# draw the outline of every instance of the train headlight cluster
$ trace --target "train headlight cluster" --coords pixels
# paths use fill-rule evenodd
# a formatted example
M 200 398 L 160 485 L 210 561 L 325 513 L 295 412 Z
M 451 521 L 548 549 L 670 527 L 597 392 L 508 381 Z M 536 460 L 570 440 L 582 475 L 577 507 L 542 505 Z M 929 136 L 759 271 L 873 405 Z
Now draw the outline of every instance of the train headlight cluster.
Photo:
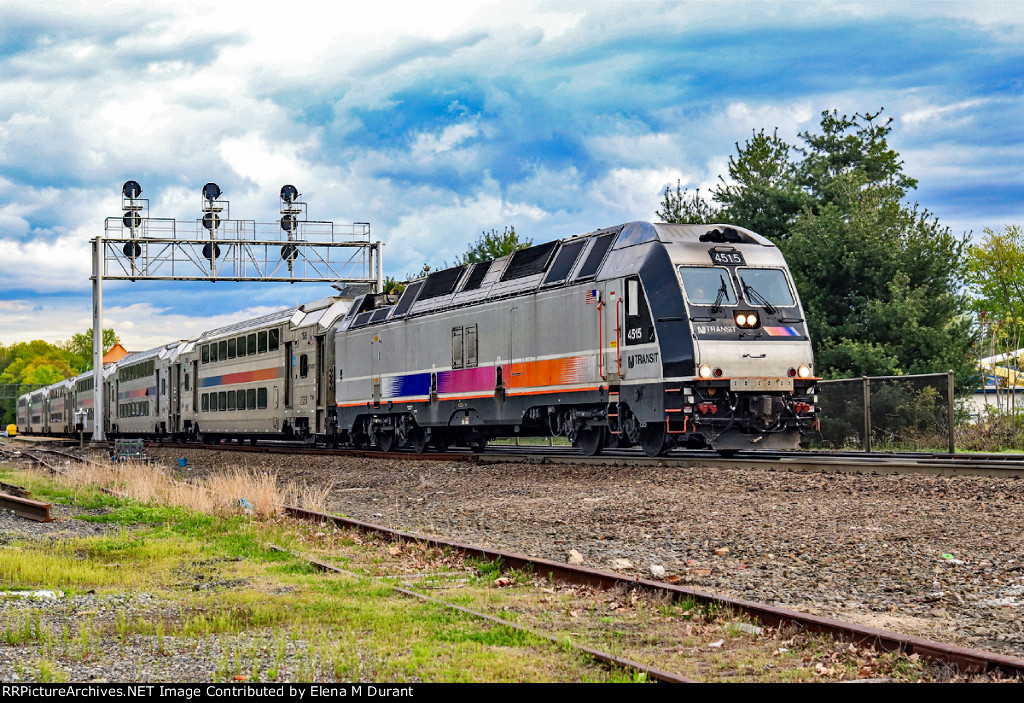
M 734 317 L 735 324 L 740 328 L 749 329 L 759 327 L 759 320 L 756 312 L 737 312 Z

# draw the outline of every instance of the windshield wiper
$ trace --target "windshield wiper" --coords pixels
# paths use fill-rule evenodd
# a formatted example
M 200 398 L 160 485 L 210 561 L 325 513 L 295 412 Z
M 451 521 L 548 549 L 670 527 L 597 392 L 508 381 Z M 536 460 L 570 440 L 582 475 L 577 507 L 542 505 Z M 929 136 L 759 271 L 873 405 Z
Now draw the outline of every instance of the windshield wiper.
M 710 311 L 712 315 L 721 311 L 721 303 L 728 292 L 726 283 L 724 277 L 720 276 L 721 285 L 714 303 Z
M 756 304 L 762 305 L 769 314 L 776 314 L 777 310 L 767 299 L 748 284 L 744 283 L 743 288 L 744 295 L 750 300 Z

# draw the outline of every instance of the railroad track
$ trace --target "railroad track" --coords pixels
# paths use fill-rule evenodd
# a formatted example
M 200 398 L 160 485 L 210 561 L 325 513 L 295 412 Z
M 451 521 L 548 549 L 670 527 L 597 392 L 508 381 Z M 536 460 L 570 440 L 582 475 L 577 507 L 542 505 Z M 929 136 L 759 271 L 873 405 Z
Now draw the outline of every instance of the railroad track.
M 677 602 L 689 600 L 731 608 L 769 626 L 795 626 L 811 632 L 825 632 L 857 645 L 871 647 L 883 652 L 899 651 L 950 665 L 966 673 L 998 673 L 1024 678 L 1024 658 L 959 647 L 880 629 L 714 594 L 670 583 L 645 579 L 496 550 L 476 545 L 413 534 L 364 522 L 286 506 L 286 513 L 296 518 L 332 523 L 338 526 L 377 534 L 392 540 L 421 542 L 431 546 L 458 551 L 469 557 L 502 563 L 503 568 L 530 571 L 547 576 L 560 583 L 610 589 L 620 586 L 642 589 Z M 434 458 L 461 458 L 477 460 L 490 458 L 468 453 L 448 455 L 433 453 L 425 455 Z M 48 448 L 47 452 L 74 460 L 90 460 L 65 451 Z M 638 661 L 604 660 L 616 665 L 645 670 Z M 245 450 L 294 451 L 294 447 L 268 447 L 256 446 Z M 649 669 L 650 678 L 673 679 L 671 673 Z M 413 457 L 418 455 L 398 453 L 386 455 Z M 499 455 L 505 452 L 496 452 L 496 460 L 510 460 Z M 47 462 L 39 462 L 52 470 L 57 469 Z M 580 460 L 579 456 L 566 456 L 567 460 Z M 378 455 L 382 452 L 365 452 L 361 455 Z M 239 449 L 225 444 L 224 449 Z
M 733 608 L 768 626 L 795 626 L 807 631 L 827 633 L 859 645 L 870 646 L 881 651 L 900 651 L 953 666 L 966 673 L 1001 673 L 1024 678 L 1024 659 L 980 650 L 970 649 L 817 616 L 792 610 L 719 595 L 662 582 L 636 578 L 612 572 L 598 570 L 431 537 L 425 537 L 373 524 L 288 506 L 285 511 L 296 518 L 321 521 L 380 535 L 391 540 L 418 542 L 434 547 L 458 550 L 468 556 L 500 562 L 504 568 L 526 570 L 546 575 L 561 583 L 611 589 L 621 586 L 642 589 L 678 601 L 689 599 Z M 558 461 L 560 457 L 548 454 L 514 453 L 501 449 L 490 455 L 463 453 L 414 455 L 409 453 L 390 453 L 385 455 L 379 452 L 334 450 L 334 454 L 416 459 L 421 458 L 474 461 Z M 221 450 L 233 450 L 296 453 L 296 447 L 267 446 L 245 447 L 218 445 Z M 47 449 L 46 452 L 71 460 L 90 461 L 62 450 Z M 566 462 L 579 462 L 583 458 L 569 454 L 568 449 L 563 453 Z M 34 456 L 35 460 L 53 470 L 60 470 Z M 636 661 L 625 664 L 617 660 L 616 664 L 635 668 Z M 598 461 L 615 461 L 615 457 L 601 457 Z M 651 669 L 650 678 L 658 678 L 658 672 Z M 733 462 L 737 459 L 720 459 L 725 462 Z M 688 461 L 706 461 L 702 459 L 684 459 Z
M 172 449 L 199 449 L 253 453 L 300 454 L 433 461 L 461 461 L 481 464 L 525 462 L 535 463 L 604 465 L 613 466 L 628 463 L 635 466 L 662 465 L 737 468 L 770 468 L 797 471 L 893 474 L 897 473 L 956 476 L 985 476 L 1005 478 L 1024 478 L 1024 454 L 959 454 L 916 452 L 809 451 L 803 452 L 758 451 L 740 452 L 731 457 L 723 457 L 711 450 L 674 450 L 661 457 L 648 457 L 637 449 L 608 449 L 599 457 L 584 457 L 571 447 L 522 446 L 489 444 L 486 452 L 479 454 L 466 450 L 459 451 L 415 453 L 401 450 L 387 453 L 370 449 L 331 449 L 286 442 L 264 441 L 254 446 L 227 442 L 219 444 L 194 444 L 163 442 L 151 442 L 152 447 Z M 99 442 L 92 447 L 109 446 Z
M 534 463 L 602 465 L 613 466 L 628 463 L 634 466 L 657 465 L 716 467 L 749 469 L 768 468 L 810 472 L 874 473 L 881 474 L 907 473 L 954 476 L 985 476 L 1005 478 L 1024 478 L 1024 455 L 970 454 L 823 452 L 745 452 L 726 458 L 712 451 L 676 450 L 663 457 L 648 457 L 638 450 L 608 450 L 599 457 L 584 457 L 571 447 L 532 447 L 508 445 L 490 445 L 485 453 L 478 454 L 466 451 L 416 453 L 400 451 L 386 453 L 367 449 L 324 449 L 284 443 L 264 443 L 254 446 L 225 443 L 206 445 L 167 443 L 153 443 L 154 447 L 181 449 L 203 449 L 252 453 L 303 454 L 432 461 L 457 461 L 483 464 L 525 462 Z

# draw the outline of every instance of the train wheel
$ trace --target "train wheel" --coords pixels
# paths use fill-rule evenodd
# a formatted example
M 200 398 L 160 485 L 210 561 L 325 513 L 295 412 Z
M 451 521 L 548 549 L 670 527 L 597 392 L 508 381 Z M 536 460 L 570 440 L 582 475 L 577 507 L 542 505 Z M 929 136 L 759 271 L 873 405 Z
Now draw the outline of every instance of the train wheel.
M 482 453 L 485 451 L 487 443 L 487 439 L 482 437 L 478 439 L 470 440 L 469 445 L 470 448 L 473 453 Z
M 578 431 L 574 446 L 585 456 L 596 456 L 602 453 L 605 441 L 605 433 L 604 428 L 599 427 L 592 429 Z
M 390 452 L 394 450 L 396 446 L 396 439 L 393 431 L 380 431 L 376 437 L 379 448 L 382 452 Z
M 411 443 L 413 450 L 417 453 L 425 453 L 428 443 L 426 432 L 420 428 L 416 428 L 413 432 L 411 438 Z
M 448 437 L 441 431 L 439 432 L 432 433 L 432 444 L 439 453 L 447 453 L 449 449 Z
M 664 423 L 649 423 L 644 427 L 640 429 L 640 445 L 643 451 L 647 456 L 652 457 L 660 456 L 666 453 L 668 449 L 666 428 Z

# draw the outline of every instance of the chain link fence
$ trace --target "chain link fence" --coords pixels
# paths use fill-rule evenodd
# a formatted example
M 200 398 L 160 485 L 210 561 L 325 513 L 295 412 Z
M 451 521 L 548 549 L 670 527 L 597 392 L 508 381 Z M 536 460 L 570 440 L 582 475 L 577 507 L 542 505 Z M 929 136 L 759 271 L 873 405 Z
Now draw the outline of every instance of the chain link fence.
M 820 436 L 811 442 L 813 447 L 824 449 L 926 451 L 955 452 L 955 424 L 956 417 L 953 375 L 951 371 L 944 374 L 929 374 L 857 378 L 821 381 L 817 386 L 820 426 Z

